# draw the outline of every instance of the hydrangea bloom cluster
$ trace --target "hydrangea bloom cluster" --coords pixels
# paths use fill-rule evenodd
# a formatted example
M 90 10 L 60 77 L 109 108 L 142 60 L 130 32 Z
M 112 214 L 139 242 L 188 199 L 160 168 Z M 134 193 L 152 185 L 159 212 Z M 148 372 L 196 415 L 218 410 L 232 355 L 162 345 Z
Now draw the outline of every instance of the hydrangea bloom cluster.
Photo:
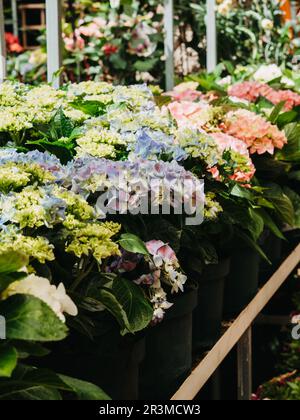
M 77 144 L 76 153 L 77 151 L 77 157 L 82 157 L 90 155 L 96 157 L 116 158 L 120 152 L 124 151 L 126 143 L 123 139 L 119 133 L 104 128 L 99 130 L 95 129 L 91 129 L 87 131 L 84 135 L 76 140 Z
M 244 82 L 235 84 L 229 88 L 228 92 L 231 96 L 249 101 L 250 102 L 256 102 L 259 97 L 264 97 L 268 100 L 275 105 L 284 102 L 284 109 L 287 111 L 292 109 L 296 106 L 300 105 L 300 95 L 290 90 L 276 90 L 266 84 L 254 81 L 246 81 Z
M 118 232 L 120 228 L 119 224 L 109 223 L 99 223 L 95 214 L 95 210 L 89 205 L 83 197 L 68 190 L 60 186 L 54 184 L 44 186 L 32 185 L 22 186 L 21 191 L 4 194 L 0 194 L 0 208 L 1 212 L 0 221 L 0 227 L 2 228 L 4 237 L 9 241 L 13 238 L 15 242 L 23 237 L 18 236 L 14 239 L 14 235 L 18 235 L 24 229 L 38 229 L 44 227 L 49 229 L 58 228 L 61 232 L 61 236 L 65 238 L 65 247 L 66 251 L 74 254 L 78 257 L 92 255 L 100 264 L 102 259 L 112 255 L 118 255 L 119 252 L 118 245 L 110 239 Z M 51 251 L 50 260 L 52 259 L 52 250 L 50 247 L 45 253 Z M 11 226 L 14 226 L 20 229 L 11 231 Z M 27 240 L 35 242 L 36 238 L 30 238 Z M 39 243 L 39 245 L 45 245 L 45 243 Z
M 229 179 L 241 183 L 249 183 L 254 175 L 255 169 L 249 154 L 247 147 L 244 142 L 235 138 L 220 132 L 213 132 L 208 135 L 203 131 L 198 131 L 188 127 L 182 127 L 177 131 L 176 140 L 189 157 L 202 161 L 206 166 L 207 171 L 211 173 L 216 180 L 225 181 Z
M 187 171 L 175 161 L 169 162 L 141 160 L 129 161 L 122 161 L 114 162 L 109 160 L 85 158 L 86 159 L 78 159 L 69 165 L 69 182 L 72 186 L 73 192 L 79 192 L 86 196 L 97 193 L 100 195 L 96 208 L 101 215 L 104 211 L 102 193 L 105 193 L 105 210 L 114 211 L 122 214 L 124 213 L 138 211 L 142 209 L 147 210 L 144 206 L 150 204 L 157 209 L 159 206 L 168 205 L 172 208 L 177 209 L 188 208 L 194 201 L 196 196 L 202 196 L 202 184 L 200 180 Z
M 251 153 L 263 154 L 267 152 L 273 155 L 275 148 L 282 149 L 287 142 L 287 139 L 283 131 L 281 131 L 275 126 L 262 117 L 250 111 L 244 109 L 240 109 L 236 111 L 231 111 L 225 115 L 221 127 L 224 132 L 245 142 Z
M 6 82 L 2 84 L 0 92 L 0 132 L 10 132 L 12 135 L 32 128 L 34 124 L 46 123 L 50 121 L 57 109 L 62 105 L 65 94 L 63 91 L 57 90 L 47 85 L 31 88 L 21 84 L 14 84 L 10 82 Z
M 54 175 L 50 172 L 42 169 L 38 164 L 30 163 L 20 163 L 8 162 L 0 166 L 0 192 L 7 193 L 11 191 L 15 191 L 29 185 L 40 185 L 47 184 L 56 180 L 55 179 Z
M 54 261 L 54 256 L 53 247 L 46 238 L 36 235 L 38 236 L 33 237 L 24 235 L 24 234 L 12 224 L 4 229 L 0 230 L 0 254 L 5 253 L 9 251 L 13 251 L 22 252 L 26 255 L 32 260 L 36 260 L 43 264 L 47 261 Z

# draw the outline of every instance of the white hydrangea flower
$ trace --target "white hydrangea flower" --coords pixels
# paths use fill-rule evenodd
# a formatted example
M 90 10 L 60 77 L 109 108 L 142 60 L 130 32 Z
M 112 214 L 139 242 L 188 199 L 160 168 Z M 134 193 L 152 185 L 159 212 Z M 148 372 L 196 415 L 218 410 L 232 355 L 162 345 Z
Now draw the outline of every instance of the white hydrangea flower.
M 51 285 L 49 280 L 32 274 L 23 280 L 12 283 L 6 290 L 3 295 L 5 299 L 16 294 L 28 294 L 40 299 L 48 305 L 52 309 L 62 322 L 66 321 L 64 313 L 74 316 L 78 315 L 78 310 L 76 306 L 69 296 L 66 293 L 65 286 L 61 282 L 58 287 Z
M 272 65 L 264 65 L 260 66 L 258 70 L 254 73 L 253 78 L 256 81 L 267 83 L 275 79 L 280 78 L 283 76 L 282 70 L 275 64 L 270 64 Z

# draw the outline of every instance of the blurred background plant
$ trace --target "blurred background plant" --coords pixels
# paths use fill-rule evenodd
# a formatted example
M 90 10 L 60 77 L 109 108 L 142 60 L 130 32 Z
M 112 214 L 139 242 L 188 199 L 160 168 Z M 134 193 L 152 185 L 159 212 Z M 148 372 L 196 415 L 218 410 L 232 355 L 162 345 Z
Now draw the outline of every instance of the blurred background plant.
M 162 3 L 157 0 L 115 0 L 96 2 L 88 0 L 64 0 L 65 8 L 63 27 L 64 49 L 64 78 L 73 82 L 81 80 L 94 79 L 124 83 L 144 82 L 163 85 L 164 81 L 164 39 L 163 19 L 164 9 Z M 240 65 L 253 64 L 261 62 L 290 65 L 298 54 L 300 45 L 300 21 L 294 21 L 284 11 L 282 7 L 283 1 L 275 0 L 217 0 L 218 61 L 228 60 Z M 175 3 L 175 61 L 176 73 L 179 78 L 204 68 L 206 64 L 206 0 L 183 0 Z M 46 49 L 45 28 L 36 35 L 37 45 L 35 49 L 22 52 L 21 48 L 10 50 L 9 65 L 10 78 L 32 83 L 46 80 Z

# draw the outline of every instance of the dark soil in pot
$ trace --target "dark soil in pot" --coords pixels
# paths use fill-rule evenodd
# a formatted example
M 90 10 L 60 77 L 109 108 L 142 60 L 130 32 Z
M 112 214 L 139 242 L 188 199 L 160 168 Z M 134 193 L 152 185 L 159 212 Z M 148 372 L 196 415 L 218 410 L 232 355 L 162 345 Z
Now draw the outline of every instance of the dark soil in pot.
M 208 265 L 199 279 L 198 298 L 198 304 L 193 314 L 193 349 L 195 353 L 205 350 L 210 349 L 217 341 L 220 337 L 221 333 L 221 326 L 223 314 L 223 303 L 225 280 L 229 273 L 230 269 L 230 258 L 221 260 L 217 265 Z
M 140 395 L 143 400 L 165 400 L 170 398 L 176 391 L 190 371 L 192 367 L 192 314 L 197 304 L 197 290 L 195 289 L 173 298 L 174 306 L 167 311 L 164 321 L 160 324 L 149 329 L 146 336 L 146 355 L 140 370 Z

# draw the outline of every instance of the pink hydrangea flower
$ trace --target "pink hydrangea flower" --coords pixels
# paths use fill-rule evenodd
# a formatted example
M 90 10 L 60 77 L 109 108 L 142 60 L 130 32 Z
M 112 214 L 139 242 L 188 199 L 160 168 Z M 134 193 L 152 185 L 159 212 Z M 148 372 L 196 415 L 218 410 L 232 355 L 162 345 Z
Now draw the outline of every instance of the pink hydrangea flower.
M 169 104 L 168 107 L 169 110 L 177 122 L 179 127 L 186 126 L 191 126 L 197 128 L 201 128 L 205 122 L 205 115 L 204 111 L 209 109 L 209 104 L 201 102 L 197 103 L 186 101 L 180 102 L 174 102 Z
M 226 133 L 244 142 L 250 150 L 251 154 L 257 153 L 260 154 L 269 153 L 273 155 L 275 148 L 282 149 L 287 142 L 287 139 L 283 131 L 281 131 L 275 126 L 262 117 L 250 111 L 244 109 L 240 109 L 236 111 L 231 111 L 225 116 L 224 121 L 221 125 L 222 130 Z
M 285 102 L 284 109 L 287 111 L 293 109 L 295 106 L 300 105 L 300 95 L 290 90 L 276 90 L 270 87 L 269 85 L 258 82 L 252 81 L 248 81 L 236 84 L 230 87 L 228 91 L 229 95 L 238 98 L 247 100 L 251 102 L 255 102 L 260 96 L 264 97 L 268 100 L 275 105 L 279 104 L 281 102 Z
M 152 256 L 156 256 L 161 257 L 163 261 L 178 262 L 177 257 L 175 253 L 171 247 L 163 242 L 159 240 L 154 240 L 147 242 L 146 245 L 148 251 Z
M 85 42 L 80 33 L 79 30 L 76 30 L 74 38 L 73 35 L 69 36 L 64 36 L 64 42 L 66 50 L 68 51 L 83 50 L 85 46 Z

